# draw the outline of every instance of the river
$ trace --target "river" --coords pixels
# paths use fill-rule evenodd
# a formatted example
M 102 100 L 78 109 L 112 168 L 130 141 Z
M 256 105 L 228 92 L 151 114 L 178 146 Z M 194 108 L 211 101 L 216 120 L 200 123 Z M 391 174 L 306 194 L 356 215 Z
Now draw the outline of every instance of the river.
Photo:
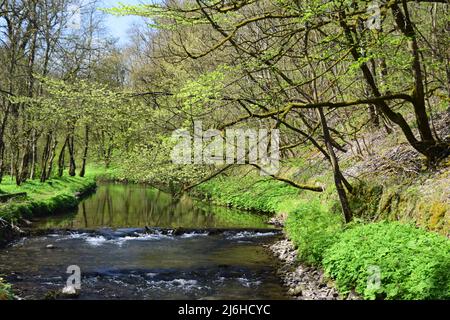
M 267 224 L 268 217 L 210 205 L 185 197 L 175 201 L 168 195 L 151 188 L 139 185 L 111 184 L 101 184 L 96 193 L 81 202 L 76 211 L 32 221 L 37 235 L 21 239 L 0 251 L 0 272 L 14 287 L 19 296 L 25 299 L 44 299 L 53 296 L 65 286 L 69 274 L 65 273 L 69 266 L 78 266 L 81 271 L 81 289 L 79 299 L 237 299 L 286 299 L 285 291 L 275 273 L 276 261 L 263 246 L 272 242 L 280 233 Z

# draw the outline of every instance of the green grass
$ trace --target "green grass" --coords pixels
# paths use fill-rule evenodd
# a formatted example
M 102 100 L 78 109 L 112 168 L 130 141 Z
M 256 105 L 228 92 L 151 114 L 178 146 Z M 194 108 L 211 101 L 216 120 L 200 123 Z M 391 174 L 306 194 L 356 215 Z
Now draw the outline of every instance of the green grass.
M 286 223 L 286 232 L 288 236 L 293 242 L 298 249 L 298 257 L 302 262 L 313 265 L 320 266 L 322 262 L 323 256 L 327 248 L 328 248 L 336 242 L 339 236 L 343 231 L 343 220 L 340 215 L 334 214 L 316 200 L 316 201 L 302 203 L 299 207 L 289 214 Z
M 253 176 L 241 177 L 235 177 L 231 176 L 224 178 L 217 178 L 209 181 L 197 187 L 194 193 L 210 199 L 214 204 L 238 208 L 244 210 L 272 213 L 278 212 L 280 208 L 279 205 L 283 202 L 298 196 L 299 192 L 298 190 L 284 183 L 267 179 L 262 179 Z
M 120 167 L 116 166 L 113 165 L 108 168 L 104 168 L 106 166 L 93 164 L 89 166 L 88 167 L 87 171 L 90 176 L 94 176 L 97 180 L 102 181 L 126 181 L 126 174 Z
M 7 220 L 15 220 L 22 217 L 27 218 L 34 216 L 50 215 L 56 212 L 74 208 L 79 203 L 75 193 L 82 193 L 95 187 L 95 175 L 91 173 L 84 178 L 76 177 L 64 177 L 52 179 L 44 183 L 38 180 L 28 181 L 19 187 L 12 181 L 6 177 L 0 185 L 0 190 L 4 193 L 13 194 L 27 192 L 26 198 L 18 198 L 5 203 L 0 204 L 0 217 Z

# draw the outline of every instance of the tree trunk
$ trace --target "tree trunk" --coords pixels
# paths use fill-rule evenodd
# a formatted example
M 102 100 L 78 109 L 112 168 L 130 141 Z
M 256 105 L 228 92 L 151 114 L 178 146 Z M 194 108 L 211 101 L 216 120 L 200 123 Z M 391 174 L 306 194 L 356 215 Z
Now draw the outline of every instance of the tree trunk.
M 75 155 L 74 136 L 73 131 L 72 133 L 68 139 L 68 143 L 69 159 L 69 175 L 73 177 L 76 176 L 76 168 Z
M 413 96 L 413 101 L 414 109 L 417 121 L 421 128 L 420 131 L 422 140 L 417 139 L 405 118 L 399 113 L 392 110 L 385 101 L 382 100 L 376 103 L 377 108 L 391 121 L 399 126 L 410 145 L 420 153 L 426 156 L 429 163 L 434 163 L 440 158 L 450 154 L 450 146 L 447 144 L 437 144 L 431 134 L 431 130 L 425 110 L 425 105 L 420 103 L 417 92 L 423 91 L 423 83 L 422 90 L 416 88 L 416 92 Z M 359 61 L 361 57 L 357 49 L 358 46 L 353 37 L 351 28 L 345 23 L 345 16 L 341 16 L 340 24 L 351 47 L 350 51 L 355 61 Z M 374 97 L 382 97 L 373 75 L 366 63 L 361 63 L 360 68 L 369 87 Z M 416 80 L 416 85 L 421 86 L 420 81 Z M 415 78 L 419 74 L 416 69 Z
M 58 177 L 62 177 L 64 172 L 65 162 L 65 151 L 68 144 L 69 137 L 67 137 L 60 152 L 58 160 Z
M 20 168 L 16 173 L 16 182 L 17 186 L 19 186 L 24 182 L 26 181 L 29 173 L 28 170 L 29 170 L 30 152 L 30 148 L 29 144 L 27 144 L 21 158 L 20 164 Z
M 85 129 L 85 145 L 83 155 L 81 172 L 80 173 L 80 177 L 85 177 L 87 159 L 89 146 L 89 128 L 86 124 Z
M 47 135 L 45 147 L 44 147 L 42 156 L 41 165 L 41 171 L 42 169 L 40 181 L 43 182 L 47 181 L 46 180 L 47 174 L 47 165 L 49 157 L 50 151 L 50 146 L 52 134 L 50 131 Z
M 0 183 L 2 182 L 4 174 L 5 168 L 4 159 L 6 146 L 4 136 L 5 138 L 5 132 L 9 115 L 10 108 L 9 107 L 9 103 L 8 106 L 2 120 L 2 123 L 0 129 L 0 179 Z
M 321 122 L 323 133 L 330 158 L 332 166 L 334 177 L 335 184 L 338 195 L 343 213 L 344 218 L 346 223 L 349 223 L 352 219 L 352 215 L 347 196 L 344 186 L 343 177 L 342 173 L 339 166 L 339 162 L 330 139 L 330 134 L 325 115 L 322 108 L 318 108 L 318 112 Z
M 36 172 L 37 152 L 37 143 L 38 137 L 36 136 L 36 132 L 33 128 L 32 138 L 31 155 L 31 161 L 30 176 L 30 180 L 34 180 Z
M 413 25 L 410 19 L 409 13 L 406 1 L 402 0 L 404 13 L 400 9 L 397 4 L 392 5 L 392 9 L 395 20 L 398 27 L 408 40 L 408 47 L 413 58 L 412 67 L 412 72 L 414 80 L 413 104 L 418 128 L 422 141 L 432 144 L 435 142 L 431 129 L 428 116 L 426 111 L 425 98 L 425 94 L 422 69 L 419 48 L 416 37 L 416 33 Z
M 4 157 L 5 147 L 4 142 L 2 137 L 0 137 L 0 184 L 2 183 L 4 174 Z
M 48 165 L 46 176 L 46 180 L 48 180 L 51 176 L 52 171 L 53 169 L 53 165 L 54 159 L 56 155 L 56 149 L 58 142 L 55 136 L 53 145 L 51 149 L 49 162 Z

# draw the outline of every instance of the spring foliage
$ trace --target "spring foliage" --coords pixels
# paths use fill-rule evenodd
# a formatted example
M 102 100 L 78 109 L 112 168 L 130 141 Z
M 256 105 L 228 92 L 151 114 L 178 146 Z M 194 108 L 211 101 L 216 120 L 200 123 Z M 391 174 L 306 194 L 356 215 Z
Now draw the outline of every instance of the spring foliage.
M 343 233 L 335 244 L 325 251 L 323 262 L 327 274 L 336 280 L 337 287 L 344 293 L 355 287 L 356 292 L 368 299 L 382 298 L 389 299 L 450 299 L 450 241 L 442 236 L 424 231 L 413 226 L 396 222 L 380 222 L 366 225 L 359 225 Z M 370 269 L 373 265 L 380 269 L 381 275 L 379 288 L 367 285 Z

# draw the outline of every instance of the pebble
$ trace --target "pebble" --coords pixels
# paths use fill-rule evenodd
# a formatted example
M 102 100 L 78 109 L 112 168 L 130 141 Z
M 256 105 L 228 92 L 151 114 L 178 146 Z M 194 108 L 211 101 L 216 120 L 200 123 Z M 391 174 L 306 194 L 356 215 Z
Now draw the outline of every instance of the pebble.
M 277 273 L 282 280 L 284 284 L 288 289 L 288 295 L 301 300 L 336 300 L 339 298 L 339 294 L 336 289 L 325 282 L 324 276 L 322 271 L 318 269 L 304 266 L 299 264 L 297 260 L 297 252 L 292 242 L 286 239 L 285 239 L 268 246 L 269 250 L 282 261 L 282 265 L 278 268 Z

